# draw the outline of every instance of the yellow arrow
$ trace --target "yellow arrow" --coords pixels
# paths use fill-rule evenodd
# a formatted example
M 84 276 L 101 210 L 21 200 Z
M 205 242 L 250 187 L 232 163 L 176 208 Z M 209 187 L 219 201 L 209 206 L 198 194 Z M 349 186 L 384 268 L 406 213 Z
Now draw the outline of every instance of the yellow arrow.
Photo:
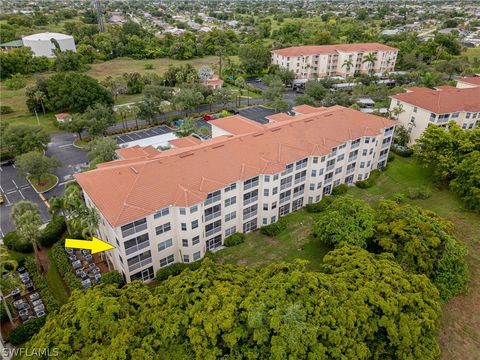
M 93 254 L 114 249 L 115 247 L 108 243 L 95 237 L 92 237 L 92 240 L 87 240 L 65 239 L 65 248 L 74 248 L 91 250 L 92 255 Z

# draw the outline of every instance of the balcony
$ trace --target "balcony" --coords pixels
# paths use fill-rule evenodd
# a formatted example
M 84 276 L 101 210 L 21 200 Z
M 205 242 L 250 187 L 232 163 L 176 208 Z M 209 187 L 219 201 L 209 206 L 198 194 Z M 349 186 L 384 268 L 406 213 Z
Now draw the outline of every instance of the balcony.
M 250 198 L 245 199 L 243 203 L 243 205 L 245 205 L 258 201 L 258 195 Z
M 220 216 L 221 214 L 221 210 L 217 211 L 213 213 L 206 215 L 205 216 L 205 222 L 207 222 Z
M 297 184 L 305 181 L 306 180 L 306 176 L 302 176 L 302 177 L 295 179 L 295 184 Z
M 356 156 L 350 157 L 348 158 L 348 162 L 349 162 L 353 161 L 357 159 L 358 155 L 354 155 Z

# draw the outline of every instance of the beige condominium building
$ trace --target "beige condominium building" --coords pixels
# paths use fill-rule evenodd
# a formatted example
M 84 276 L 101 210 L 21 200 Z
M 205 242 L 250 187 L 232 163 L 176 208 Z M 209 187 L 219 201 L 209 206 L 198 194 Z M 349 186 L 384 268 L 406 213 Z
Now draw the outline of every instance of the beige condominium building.
M 409 145 L 414 144 L 428 126 L 433 125 L 446 127 L 449 121 L 453 121 L 464 129 L 472 129 L 480 126 L 480 78 L 472 78 L 460 78 L 457 83 L 457 87 L 447 86 L 440 86 L 433 89 L 427 88 L 415 87 L 405 88 L 406 92 L 391 96 L 390 112 L 398 114 L 399 125 L 403 125 L 410 133 L 410 140 Z
M 194 262 L 204 257 L 206 252 L 222 248 L 225 238 L 237 232 L 246 233 L 275 222 L 281 217 L 310 203 L 317 202 L 339 184 L 351 184 L 368 178 L 371 171 L 385 166 L 396 122 L 343 107 L 317 108 L 304 105 L 294 108 L 296 116 L 276 114 L 269 117 L 269 123 L 263 125 L 237 115 L 211 121 L 213 139 L 203 141 L 191 136 L 170 141 L 174 148 L 161 152 L 151 147 L 136 147 L 118 150 L 120 159 L 98 165 L 98 169 L 76 174 L 75 177 L 83 190 L 87 206 L 97 209 L 100 216 L 98 235 L 117 248 L 106 253 L 109 261 L 129 281 L 136 279 L 147 280 L 153 278 L 156 270 L 176 262 Z
M 377 74 L 392 71 L 394 70 L 397 57 L 398 49 L 393 47 L 378 43 L 358 43 L 356 44 L 345 44 L 313 46 L 301 46 L 285 48 L 272 51 L 272 64 L 278 65 L 283 68 L 293 71 L 298 79 L 311 79 L 338 76 L 345 77 L 360 73 L 373 73 Z

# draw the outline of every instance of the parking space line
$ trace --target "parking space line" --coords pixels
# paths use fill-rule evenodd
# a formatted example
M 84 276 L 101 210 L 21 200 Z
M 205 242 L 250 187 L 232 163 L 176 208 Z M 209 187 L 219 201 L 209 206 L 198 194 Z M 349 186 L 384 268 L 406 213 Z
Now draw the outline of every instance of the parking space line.
M 126 134 L 126 138 L 127 137 L 131 140 L 135 140 L 128 134 Z
M 69 144 L 66 144 L 58 146 L 58 148 L 61 148 L 73 146 L 73 143 Z
M 12 178 L 12 181 L 15 187 L 18 189 L 18 186 Z
M 11 204 L 10 200 L 8 199 L 7 194 L 4 193 L 3 195 L 5 198 L 7 202 L 7 206 Z
M 18 191 L 21 196 L 23 200 L 27 200 L 26 199 L 21 191 L 22 190 L 18 190 Z

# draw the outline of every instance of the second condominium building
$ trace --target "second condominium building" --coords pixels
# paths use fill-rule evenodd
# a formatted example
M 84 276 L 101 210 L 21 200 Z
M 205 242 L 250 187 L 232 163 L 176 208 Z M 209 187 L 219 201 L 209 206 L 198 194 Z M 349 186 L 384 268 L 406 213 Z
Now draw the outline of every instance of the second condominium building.
M 397 57 L 398 49 L 393 47 L 378 43 L 359 43 L 355 44 L 345 44 L 313 46 L 301 46 L 285 48 L 272 51 L 272 64 L 276 65 L 294 72 L 297 79 L 308 79 L 341 76 L 343 77 L 352 76 L 358 73 L 381 73 L 393 71 L 395 67 Z
M 310 203 L 317 202 L 339 184 L 351 184 L 368 178 L 372 170 L 385 167 L 395 125 L 394 121 L 343 107 L 315 108 L 305 105 L 294 108 L 296 115 L 278 114 L 269 117 L 270 123 L 263 125 L 237 115 L 211 121 L 213 139 L 204 141 L 191 137 L 172 140 L 173 149 L 160 152 L 152 147 L 122 149 L 118 151 L 121 159 L 98 165 L 97 169 L 74 175 L 83 190 L 87 206 L 97 209 L 100 216 L 98 235 L 117 248 L 106 253 L 108 259 L 127 281 L 136 279 L 147 280 L 152 278 L 158 269 L 176 262 L 190 263 L 203 258 L 206 253 L 222 246 L 226 237 L 238 232 L 246 233 L 275 222 L 281 217 Z

